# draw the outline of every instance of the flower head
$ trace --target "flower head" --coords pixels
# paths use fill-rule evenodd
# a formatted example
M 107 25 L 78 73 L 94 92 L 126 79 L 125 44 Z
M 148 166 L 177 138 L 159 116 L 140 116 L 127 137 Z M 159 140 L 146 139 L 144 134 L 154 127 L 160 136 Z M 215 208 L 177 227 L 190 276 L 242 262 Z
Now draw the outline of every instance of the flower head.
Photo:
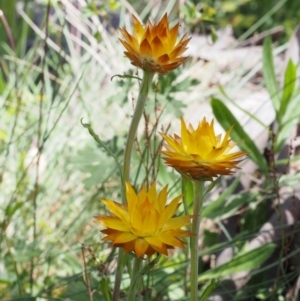
M 156 183 L 154 182 L 147 192 L 145 184 L 137 195 L 129 183 L 126 183 L 126 192 L 127 204 L 123 205 L 108 199 L 102 201 L 110 211 L 111 215 L 107 216 L 103 215 L 96 216 L 96 221 L 107 228 L 101 231 L 101 232 L 107 235 L 102 239 L 105 241 L 111 241 L 115 247 L 120 247 L 124 248 L 125 252 L 134 252 L 138 258 L 145 254 L 149 256 L 157 252 L 167 255 L 167 250 L 176 247 L 183 248 L 184 244 L 180 238 L 193 235 L 188 231 L 179 228 L 189 225 L 192 216 L 188 216 L 173 217 L 179 206 L 179 201 L 181 196 L 175 197 L 167 206 L 167 185 L 157 194 L 156 189 Z
M 163 158 L 167 164 L 177 170 L 178 172 L 187 177 L 196 180 L 209 180 L 220 175 L 229 175 L 233 173 L 233 169 L 238 169 L 237 165 L 247 153 L 243 151 L 239 151 L 230 153 L 229 152 L 236 144 L 232 142 L 229 136 L 232 129 L 229 129 L 222 140 L 221 135 L 216 135 L 214 131 L 214 120 L 209 124 L 204 117 L 202 121 L 201 120 L 196 130 L 190 125 L 187 127 L 183 119 L 181 117 L 181 137 L 175 134 L 173 137 L 162 134 L 160 135 L 166 140 L 165 148 L 167 149 L 160 152 L 166 156 Z
M 124 38 L 124 40 L 119 39 L 120 41 L 126 49 L 124 53 L 131 61 L 132 64 L 145 70 L 153 73 L 157 72 L 158 73 L 165 74 L 179 66 L 187 58 L 181 56 L 187 48 L 186 46 L 191 38 L 186 38 L 186 34 L 176 43 L 179 25 L 179 22 L 171 29 L 169 29 L 169 23 L 167 14 L 165 14 L 161 20 L 156 24 L 152 24 L 149 20 L 145 27 L 141 24 L 135 16 L 133 16 L 133 35 L 129 34 L 126 29 L 119 28 L 120 31 Z

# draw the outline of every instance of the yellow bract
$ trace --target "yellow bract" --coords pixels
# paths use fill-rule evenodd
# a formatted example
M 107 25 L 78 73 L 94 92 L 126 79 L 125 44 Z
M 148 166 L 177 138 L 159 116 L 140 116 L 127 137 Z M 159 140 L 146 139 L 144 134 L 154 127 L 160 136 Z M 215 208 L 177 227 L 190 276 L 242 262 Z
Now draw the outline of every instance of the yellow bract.
M 187 48 L 186 46 L 191 38 L 185 38 L 185 34 L 176 45 L 179 23 L 178 23 L 171 29 L 169 29 L 169 23 L 167 15 L 166 13 L 159 23 L 153 25 L 149 20 L 145 27 L 141 24 L 135 16 L 133 16 L 133 35 L 129 34 L 126 29 L 119 28 L 119 29 L 125 40 L 119 39 L 120 41 L 126 49 L 124 53 L 131 61 L 132 64 L 145 70 L 152 73 L 159 73 L 164 74 L 178 67 L 187 58 L 181 56 Z
M 175 169 L 184 176 L 196 180 L 212 180 L 213 177 L 217 177 L 221 175 L 229 175 L 233 173 L 233 169 L 238 169 L 237 165 L 247 153 L 243 151 L 239 151 L 231 153 L 228 152 L 236 145 L 234 144 L 229 137 L 231 129 L 227 131 L 222 141 L 221 135 L 216 135 L 214 131 L 214 120 L 209 124 L 204 117 L 195 130 L 190 124 L 188 129 L 183 119 L 181 117 L 181 137 L 175 134 L 173 137 L 162 134 L 160 135 L 167 141 L 164 145 L 166 149 L 160 152 L 165 155 L 164 159 L 167 164 Z
M 127 204 L 123 205 L 111 200 L 102 200 L 111 213 L 111 216 L 100 215 L 95 217 L 97 222 L 108 228 L 100 231 L 107 235 L 102 239 L 105 241 L 111 241 L 115 247 L 120 247 L 124 248 L 125 252 L 135 252 L 136 256 L 139 258 L 145 254 L 150 256 L 156 252 L 168 255 L 167 250 L 176 247 L 183 248 L 184 244 L 180 237 L 192 236 L 191 232 L 179 228 L 191 224 L 191 215 L 177 217 L 173 217 L 179 206 L 179 201 L 181 196 L 175 197 L 167 206 L 167 185 L 157 194 L 156 189 L 156 183 L 154 182 L 147 192 L 145 184 L 137 195 L 129 183 L 126 183 L 126 192 Z

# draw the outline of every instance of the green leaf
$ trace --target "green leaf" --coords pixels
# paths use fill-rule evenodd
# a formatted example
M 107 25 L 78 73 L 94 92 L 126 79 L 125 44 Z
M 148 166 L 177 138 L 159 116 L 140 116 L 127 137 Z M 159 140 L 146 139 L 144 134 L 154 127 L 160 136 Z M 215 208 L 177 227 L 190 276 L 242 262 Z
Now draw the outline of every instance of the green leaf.
M 220 208 L 221 209 L 223 210 L 225 201 L 229 196 L 233 194 L 234 191 L 237 187 L 239 183 L 240 179 L 240 177 L 237 177 L 232 183 L 218 198 L 218 199 L 214 201 L 204 208 L 202 213 L 203 217 L 209 218 L 212 219 L 218 216 L 220 212 Z
M 212 26 L 210 27 L 211 31 L 211 38 L 214 44 L 215 42 L 216 44 L 217 39 L 218 41 L 218 36 L 216 31 L 214 27 Z
M 200 298 L 200 301 L 205 301 L 212 292 L 216 287 L 218 285 L 219 281 L 213 278 L 206 288 L 205 289 Z
M 108 2 L 110 10 L 114 11 L 121 7 L 121 5 L 119 1 L 115 0 L 109 0 Z
M 216 232 L 209 231 L 208 229 L 204 229 L 203 232 L 202 237 L 203 235 L 203 244 L 206 248 L 209 247 L 216 245 L 218 241 L 218 236 L 220 235 Z
M 264 40 L 263 49 L 263 74 L 266 85 L 267 88 L 273 103 L 274 107 L 277 113 L 279 111 L 280 103 L 279 91 L 276 78 L 273 59 L 272 47 L 272 43 L 270 37 L 268 37 Z
M 18 212 L 18 208 L 19 210 L 23 205 L 23 203 L 21 202 L 12 202 L 14 203 L 10 203 L 7 207 L 5 211 L 5 215 L 8 217 L 12 217 L 17 210 Z
M 245 193 L 233 195 L 231 196 L 227 199 L 225 204 L 223 204 L 223 208 L 222 209 L 221 207 L 219 212 L 215 212 L 215 214 L 219 213 L 220 214 L 216 215 L 219 219 L 223 219 L 227 218 L 232 215 L 243 206 L 247 204 L 248 205 L 255 201 L 257 196 L 257 195 L 253 193 L 251 194 L 248 192 Z
M 287 106 L 286 111 L 280 120 L 279 128 L 278 131 L 275 142 L 276 142 L 275 147 L 275 153 L 277 153 L 281 150 L 287 139 L 290 139 L 291 134 L 293 129 L 297 126 L 299 118 L 299 112 L 300 90 L 300 86 L 298 86 L 294 89 L 293 96 L 289 101 Z
M 283 147 L 289 137 L 290 137 L 294 127 L 297 127 L 297 120 L 300 117 L 296 117 L 297 119 L 292 119 L 287 122 L 280 128 L 275 141 L 276 142 L 275 147 L 275 153 L 279 153 L 280 151 Z
M 116 77 L 122 78 L 123 79 L 127 78 L 132 79 L 136 79 L 141 81 L 143 80 L 139 77 L 125 74 L 121 75 L 122 74 L 117 74 L 111 77 L 111 81 Z
M 110 285 L 110 282 L 108 277 L 104 275 L 100 275 L 102 276 L 99 284 L 100 288 L 100 290 L 104 296 L 105 300 L 106 301 L 110 301 L 112 300 L 112 296 L 109 285 Z
M 267 244 L 258 248 L 251 250 L 246 253 L 240 254 L 234 257 L 228 262 L 222 265 L 207 271 L 198 277 L 198 281 L 202 281 L 210 279 L 222 277 L 226 275 L 237 273 L 243 271 L 248 271 L 253 269 L 257 267 L 270 257 L 274 250 L 275 250 L 276 246 L 275 244 Z
M 89 189 L 93 186 L 105 183 L 110 177 L 114 175 L 117 171 L 114 164 L 114 159 L 106 154 L 101 149 L 99 152 L 99 147 L 95 146 L 91 147 L 87 145 L 86 147 L 78 151 L 74 157 L 71 157 L 71 162 L 75 170 L 79 170 L 85 174 L 85 178 L 82 180 L 84 184 L 85 188 Z
M 294 175 L 288 175 L 290 174 L 284 175 L 282 175 L 279 179 L 279 183 L 281 186 L 285 186 L 294 187 L 300 182 L 300 173 L 298 173 Z
M 187 216 L 189 213 L 189 207 L 190 209 L 193 203 L 194 199 L 194 197 L 193 182 L 190 180 L 184 177 L 182 177 L 182 186 L 183 202 L 185 213 Z
M 267 130 L 269 129 L 269 125 L 264 124 L 264 122 L 263 122 L 253 114 L 249 110 L 245 109 L 235 101 L 229 97 L 226 93 L 224 89 L 220 84 L 219 86 L 219 90 L 222 95 L 234 106 L 246 115 L 248 116 L 259 124 L 265 129 Z
M 282 120 L 286 112 L 288 106 L 292 97 L 294 90 L 297 77 L 297 69 L 292 60 L 290 59 L 288 63 L 287 67 L 285 71 L 284 83 L 282 99 L 281 101 L 279 113 L 279 120 Z
M 161 256 L 160 255 L 156 255 L 156 257 L 151 261 L 142 269 L 139 271 L 131 281 L 130 287 L 128 295 L 130 296 L 132 292 L 137 292 L 138 288 L 138 286 L 141 280 L 143 275 L 147 274 L 150 270 L 152 270 L 157 263 L 158 263 Z M 142 259 L 137 259 L 140 260 Z M 129 298 L 128 299 L 129 301 Z
M 233 124 L 233 128 L 231 132 L 231 136 L 235 142 L 237 142 L 239 147 L 243 150 L 249 152 L 249 156 L 260 168 L 263 173 L 267 173 L 267 163 L 264 157 L 260 152 L 256 145 L 244 130 L 238 121 L 233 115 L 223 102 L 218 99 L 213 98 L 211 101 L 212 110 L 217 120 L 226 131 L 230 129 Z

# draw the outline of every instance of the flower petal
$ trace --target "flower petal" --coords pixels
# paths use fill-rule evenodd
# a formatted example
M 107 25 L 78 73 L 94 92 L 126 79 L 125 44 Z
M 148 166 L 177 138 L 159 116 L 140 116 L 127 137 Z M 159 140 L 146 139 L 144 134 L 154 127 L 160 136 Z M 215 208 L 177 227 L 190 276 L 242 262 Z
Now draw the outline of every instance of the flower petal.
M 149 245 L 148 242 L 143 239 L 139 238 L 137 240 L 136 238 L 135 245 L 135 252 L 138 258 L 139 258 L 146 253 L 147 250 Z
M 151 57 L 152 55 L 152 48 L 146 37 L 145 40 L 144 38 L 140 45 L 140 49 L 139 49 L 142 56 L 147 57 Z
M 102 201 L 110 211 L 112 213 L 117 217 L 122 220 L 122 221 L 126 226 L 130 227 L 129 222 L 129 217 L 127 209 L 122 205 L 113 201 L 109 200 L 102 200 Z
M 168 254 L 167 251 L 166 245 L 163 243 L 156 237 L 145 237 L 145 239 L 152 247 L 154 249 L 158 252 L 166 255 Z
M 172 218 L 179 206 L 180 196 L 176 197 L 167 205 L 167 192 L 168 186 L 166 186 L 157 193 L 156 188 L 156 182 L 153 182 L 147 191 L 145 183 L 137 196 L 131 185 L 127 181 L 126 188 L 127 205 L 120 204 L 110 200 L 103 200 L 103 202 L 110 211 L 112 215 L 99 215 L 95 217 L 96 221 L 107 228 L 100 231 L 106 236 L 101 240 L 106 241 L 111 241 L 114 247 L 123 247 L 125 252 L 134 252 L 138 258 L 144 255 L 152 256 L 155 252 L 167 255 L 169 250 L 177 246 L 182 247 L 183 243 L 178 237 L 186 237 L 192 235 L 190 232 L 180 229 L 183 226 L 189 225 L 191 216 L 185 216 Z
M 185 51 L 190 38 L 186 38 L 185 34 L 176 45 L 179 23 L 177 23 L 171 30 L 169 27 L 169 21 L 166 13 L 157 24 L 153 24 L 148 20 L 145 26 L 141 24 L 137 17 L 133 16 L 133 34 L 131 34 L 124 28 L 119 28 L 124 40 L 120 39 L 120 41 L 127 50 L 126 56 L 130 59 L 132 64 L 143 69 L 153 73 L 157 72 L 163 74 L 165 74 L 177 68 L 187 57 L 180 57 Z
M 172 231 L 166 231 L 168 232 L 163 232 L 158 234 L 157 237 L 159 238 L 162 243 L 173 246 L 181 248 L 183 248 L 184 244 L 182 241 L 172 235 Z
M 96 216 L 97 222 L 98 222 L 103 225 L 109 228 L 116 230 L 125 231 L 125 232 L 130 231 L 130 228 L 127 227 L 123 222 L 123 221 L 115 217 L 107 216 Z
M 125 232 L 116 237 L 116 240 L 115 238 L 114 243 L 126 243 L 130 241 L 132 241 L 136 239 L 137 239 L 137 237 L 131 233 L 129 232 Z
M 231 141 L 229 137 L 231 129 L 227 131 L 223 140 L 221 142 L 221 136 L 214 133 L 214 123 L 213 119 L 209 124 L 204 117 L 195 130 L 191 125 L 187 127 L 183 119 L 181 117 L 181 136 L 174 135 L 173 137 L 162 134 L 161 135 L 165 140 L 167 144 L 164 144 L 166 150 L 160 151 L 164 155 L 163 160 L 170 166 L 171 166 L 184 176 L 196 180 L 212 180 L 213 177 L 217 177 L 221 175 L 230 175 L 238 168 L 237 164 L 242 160 L 243 160 L 246 153 L 241 151 L 230 153 L 229 152 L 234 144 Z M 163 68 L 167 69 L 166 64 Z
M 186 215 L 188 216 L 183 216 L 172 218 L 167 221 L 163 227 L 163 231 L 173 230 L 178 229 L 184 226 L 191 225 L 191 218 L 194 216 L 190 215 Z
M 181 195 L 171 201 L 171 203 L 167 205 L 161 214 L 159 220 L 158 225 L 158 229 L 159 229 L 175 214 L 179 201 L 182 197 Z

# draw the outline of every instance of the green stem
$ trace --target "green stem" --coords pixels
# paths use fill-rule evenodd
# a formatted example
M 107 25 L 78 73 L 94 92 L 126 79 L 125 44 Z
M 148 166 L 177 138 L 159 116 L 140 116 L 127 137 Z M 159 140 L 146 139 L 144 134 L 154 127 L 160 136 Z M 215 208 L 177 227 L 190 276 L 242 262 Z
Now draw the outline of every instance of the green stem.
M 191 262 L 190 280 L 191 278 L 191 301 L 198 301 L 198 242 L 200 230 L 200 224 L 203 204 L 204 194 L 204 189 L 205 181 L 194 181 L 194 209 L 193 213 L 194 217 L 192 225 L 192 232 L 196 235 L 191 237 L 190 243 L 191 259 L 190 264 Z
M 183 199 L 182 197 L 184 210 L 185 215 L 188 215 L 189 213 L 189 208 L 187 200 L 187 195 L 186 197 L 187 191 L 187 182 L 188 180 L 184 177 L 182 177 L 182 191 Z
M 135 109 L 134 114 L 132 118 L 128 134 L 125 150 L 124 156 L 123 175 L 124 182 L 129 181 L 130 175 L 130 166 L 132 151 L 133 146 L 138 126 L 142 116 L 150 86 L 154 75 L 154 73 L 150 73 L 144 70 L 144 73 L 140 91 Z
M 187 184 L 188 180 L 184 177 L 182 177 L 182 196 L 183 194 L 182 202 L 184 207 L 184 211 L 185 215 L 189 215 L 189 208 L 187 200 Z M 188 295 L 189 287 L 188 289 L 189 271 L 189 266 L 187 265 L 184 272 L 184 278 L 183 282 L 184 284 L 184 289 L 185 295 Z M 189 261 L 189 249 L 185 247 L 183 252 L 184 252 L 185 259 L 188 263 Z M 190 226 L 188 228 L 190 232 L 191 231 Z
M 138 126 L 142 116 L 147 98 L 152 81 L 154 74 L 144 71 L 144 73 L 140 90 L 137 102 L 131 122 L 127 138 L 125 150 L 124 154 L 123 169 L 123 174 L 122 197 L 122 203 L 125 205 L 126 201 L 125 182 L 130 180 L 130 165 L 132 153 L 133 146 Z M 126 255 L 123 249 L 119 249 L 118 262 L 114 285 L 113 296 L 113 301 L 118 301 L 120 293 L 120 288 L 124 266 L 125 266 L 127 256 Z
M 128 296 L 127 301 L 135 301 L 138 287 L 139 285 L 140 279 L 140 277 L 141 279 L 139 271 L 140 272 L 142 265 L 142 259 L 138 258 L 135 258 L 134 261 L 133 269 L 131 277 L 131 281 Z
M 118 257 L 117 268 L 115 278 L 113 294 L 113 301 L 118 301 L 119 299 L 121 282 L 122 278 L 123 270 L 126 263 L 127 255 L 124 251 L 124 250 L 120 248 L 119 250 Z

